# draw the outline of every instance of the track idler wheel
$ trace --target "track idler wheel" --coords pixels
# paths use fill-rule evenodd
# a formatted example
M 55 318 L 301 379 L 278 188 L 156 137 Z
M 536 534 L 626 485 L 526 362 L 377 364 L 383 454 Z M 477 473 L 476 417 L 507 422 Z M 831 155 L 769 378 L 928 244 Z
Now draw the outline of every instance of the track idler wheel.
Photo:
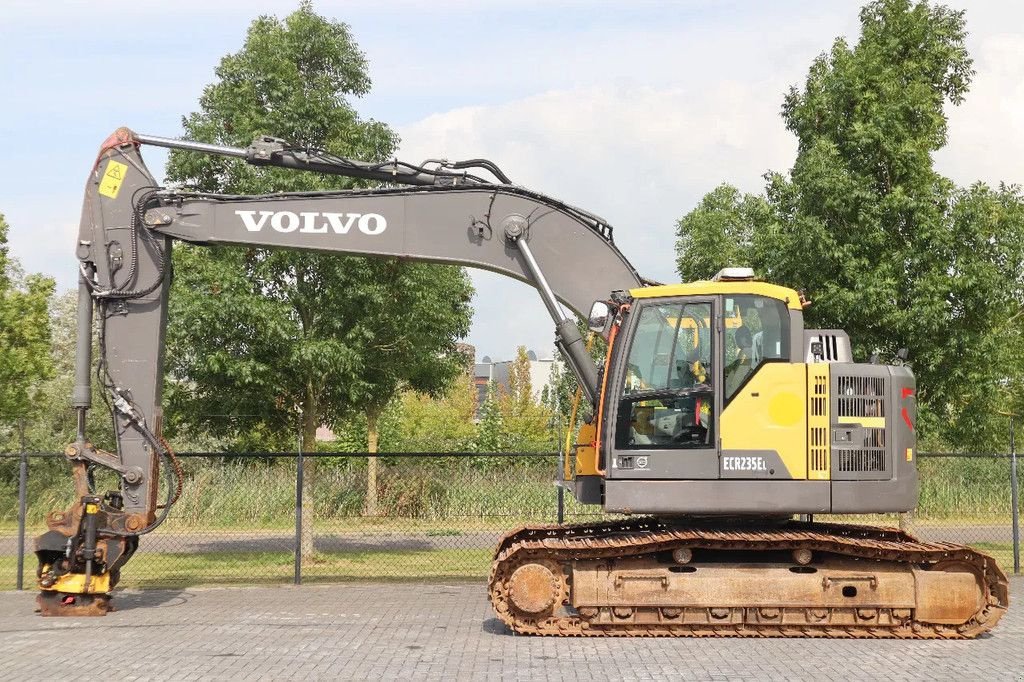
M 508 589 L 509 599 L 513 606 L 521 612 L 530 616 L 537 616 L 548 613 L 552 610 L 561 594 L 559 578 L 550 567 L 542 563 L 528 563 L 517 568 L 511 575 Z
M 566 597 L 565 577 L 561 567 L 557 563 L 541 560 L 524 563 L 513 570 L 506 586 L 509 604 L 513 610 L 530 620 L 545 619 L 553 614 L 562 604 Z
M 39 613 L 43 616 L 68 617 L 88 617 L 103 616 L 114 609 L 110 602 L 110 594 L 74 594 L 55 591 L 43 591 L 38 594 L 36 601 Z

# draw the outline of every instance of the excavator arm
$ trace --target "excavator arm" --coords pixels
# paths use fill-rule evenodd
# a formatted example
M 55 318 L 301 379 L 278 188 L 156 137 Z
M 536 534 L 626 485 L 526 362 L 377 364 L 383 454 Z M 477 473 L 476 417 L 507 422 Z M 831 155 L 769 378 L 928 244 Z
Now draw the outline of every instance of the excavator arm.
M 452 264 L 490 270 L 536 286 L 556 326 L 556 343 L 591 403 L 598 397 L 597 370 L 573 321 L 562 308 L 584 315 L 595 300 L 606 300 L 613 291 L 639 287 L 644 281 L 614 245 L 611 226 L 598 217 L 550 197 L 511 184 L 497 166 L 484 160 L 416 165 L 394 161 L 376 164 L 355 161 L 261 137 L 245 149 L 140 135 L 122 127 L 103 144 L 87 182 L 76 253 L 79 263 L 76 379 L 71 403 L 78 413 L 77 439 L 65 450 L 74 471 L 77 501 L 70 509 L 48 516 L 48 531 L 35 540 L 39 565 L 40 605 L 44 614 L 103 614 L 108 608 L 108 593 L 137 546 L 138 537 L 158 527 L 181 490 L 180 469 L 162 435 L 161 390 L 172 242 L 286 248 Z M 240 158 L 257 165 L 282 167 L 387 182 L 390 187 L 241 197 L 160 188 L 142 161 L 140 146 L 148 144 Z M 116 451 L 111 453 L 93 446 L 85 430 L 85 413 L 90 409 L 94 374 L 114 416 Z M 94 489 L 91 472 L 98 465 L 120 475 L 119 489 L 99 496 Z M 92 361 L 93 330 L 98 330 L 99 357 Z M 497 183 L 468 172 L 491 174 Z

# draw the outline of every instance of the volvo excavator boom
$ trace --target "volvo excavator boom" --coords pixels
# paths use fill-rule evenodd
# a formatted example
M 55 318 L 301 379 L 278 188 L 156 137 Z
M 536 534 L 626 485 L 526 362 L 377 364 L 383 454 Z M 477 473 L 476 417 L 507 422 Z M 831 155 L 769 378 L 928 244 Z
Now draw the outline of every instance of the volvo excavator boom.
M 181 488 L 171 450 L 162 439 L 161 389 L 172 241 L 300 249 L 463 265 L 494 271 L 537 287 L 556 326 L 556 343 L 590 401 L 596 400 L 597 370 L 584 345 L 575 321 L 566 316 L 561 304 L 580 314 L 612 291 L 640 286 L 642 279 L 613 243 L 611 226 L 597 216 L 547 196 L 513 185 L 495 164 L 485 160 L 415 165 L 401 162 L 365 163 L 260 137 L 247 149 L 142 135 L 122 127 L 104 142 L 87 181 L 76 251 L 80 271 L 75 384 L 71 403 L 78 413 L 77 439 L 67 449 L 81 503 L 49 517 L 50 531 L 37 539 L 41 583 L 48 598 L 65 590 L 101 593 L 135 549 L 138 537 L 154 529 L 164 519 Z M 142 161 L 140 147 L 145 144 L 245 159 L 249 163 L 387 182 L 390 187 L 344 191 L 243 196 L 214 195 L 160 188 Z M 100 356 L 94 367 L 114 410 L 116 450 L 113 454 L 94 447 L 85 431 L 85 413 L 91 406 L 93 323 L 99 328 Z M 88 471 L 93 465 L 109 468 L 121 475 L 120 489 L 103 499 L 92 491 Z M 68 557 L 68 540 L 81 536 L 83 545 Z M 166 479 L 167 497 L 158 500 L 160 469 Z M 94 584 L 93 566 L 107 567 Z M 493 175 L 490 181 L 469 171 Z
M 653 515 L 576 527 L 529 527 L 507 534 L 496 550 L 488 591 L 498 616 L 519 633 L 575 635 L 645 634 L 971 637 L 992 628 L 1008 605 L 1006 578 L 992 559 L 970 548 L 920 541 L 897 531 L 791 521 L 793 514 L 904 512 L 916 505 L 916 387 L 909 367 L 853 363 L 845 331 L 803 329 L 803 298 L 794 290 L 757 281 L 743 270 L 727 271 L 709 282 L 649 287 L 619 251 L 607 222 L 585 210 L 511 183 L 498 166 L 486 160 L 366 163 L 264 137 L 244 149 L 143 135 L 121 128 L 104 143 L 87 181 L 77 251 L 80 275 L 74 408 L 79 412 L 76 439 L 67 449 L 79 502 L 48 517 L 48 531 L 36 540 L 41 608 L 45 614 L 103 614 L 111 590 L 142 536 L 161 524 L 181 490 L 182 472 L 162 434 L 161 388 L 172 242 L 306 250 L 452 264 L 495 271 L 536 287 L 555 325 L 555 341 L 592 409 L 561 479 L 580 502 L 627 515 Z M 253 164 L 346 176 L 385 183 L 373 189 L 238 196 L 160 188 L 143 163 L 139 148 L 146 144 L 238 158 Z M 116 451 L 106 452 L 90 443 L 85 427 L 94 370 L 114 414 Z M 609 343 L 604 365 L 599 372 L 566 308 L 584 317 Z M 120 476 L 119 489 L 99 495 L 90 472 L 99 465 Z M 91 358 L 93 330 L 98 328 L 99 358 Z

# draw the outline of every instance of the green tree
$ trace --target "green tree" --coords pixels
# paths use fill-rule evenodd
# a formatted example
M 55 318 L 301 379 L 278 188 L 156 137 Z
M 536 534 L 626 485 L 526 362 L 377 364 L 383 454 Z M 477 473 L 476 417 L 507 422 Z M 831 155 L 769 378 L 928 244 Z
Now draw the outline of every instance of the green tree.
M 0 213 L 0 425 L 13 424 L 22 418 L 26 418 L 35 404 L 35 392 L 41 382 L 51 375 L 53 369 L 50 354 L 50 332 L 49 306 L 54 290 L 53 279 L 36 274 L 25 275 L 16 260 L 10 257 L 7 244 L 8 224 Z
M 333 441 L 318 442 L 317 446 L 318 452 L 366 452 L 368 447 L 368 432 L 366 414 L 354 410 L 348 417 L 332 426 Z M 390 402 L 379 415 L 377 424 L 379 448 L 380 452 L 398 451 L 402 449 L 403 436 L 404 404 L 402 394 Z M 352 462 L 351 457 L 340 460 L 323 460 L 337 464 L 344 462 Z
M 754 266 L 755 227 L 764 225 L 770 217 L 770 207 L 763 198 L 753 195 L 741 195 L 737 189 L 724 183 L 703 197 L 698 207 L 684 217 L 679 223 L 676 248 L 677 256 L 677 269 L 684 281 L 708 279 L 725 266 Z
M 505 447 L 511 450 L 532 450 L 551 447 L 554 437 L 551 426 L 553 415 L 546 405 L 539 402 L 535 396 L 530 376 L 530 363 L 525 346 L 518 346 L 516 357 L 510 364 L 507 390 L 498 390 L 498 403 L 502 419 Z
M 446 394 L 439 397 L 413 391 L 405 391 L 402 396 L 401 434 L 397 450 L 402 451 L 442 452 L 449 451 L 472 451 L 477 441 L 477 428 L 474 422 L 476 414 L 476 390 L 471 376 L 465 375 L 453 381 Z
M 35 399 L 30 418 L 26 420 L 26 441 L 32 450 L 59 452 L 74 439 L 77 426 L 76 412 L 69 406 L 74 380 L 74 372 L 77 319 L 77 291 L 69 291 L 52 299 L 49 306 L 50 345 L 46 352 L 52 370 L 42 379 L 37 379 L 33 385 Z M 93 409 L 87 413 L 87 431 L 95 444 L 107 449 L 113 448 L 113 431 L 109 413 L 103 407 L 102 389 L 93 381 Z M 94 358 L 98 350 L 94 344 Z
M 456 345 L 469 331 L 472 313 L 469 305 L 472 289 L 465 271 L 459 268 L 436 266 L 413 266 L 397 262 L 388 262 L 372 283 L 373 289 L 361 303 L 370 311 L 364 323 L 366 348 L 358 383 L 353 389 L 367 423 L 367 452 L 378 453 L 378 420 L 383 410 L 401 390 L 408 389 L 435 397 L 441 396 L 455 379 L 466 372 L 468 360 Z M 365 514 L 377 516 L 377 458 L 371 457 L 368 462 Z
M 856 359 L 863 360 L 876 349 L 890 359 L 900 347 L 908 347 L 918 381 L 922 431 L 948 443 L 978 447 L 978 421 L 994 413 L 1000 396 L 994 387 L 1021 367 L 1007 365 L 1019 352 L 1007 346 L 1019 338 L 1017 313 L 1021 306 L 1022 241 L 1021 198 L 1017 188 L 958 187 L 933 170 L 932 155 L 947 142 L 946 103 L 961 104 L 973 74 L 963 12 L 907 0 L 877 0 L 861 9 L 861 37 L 852 47 L 842 38 L 813 62 L 803 88 L 792 88 L 784 99 L 782 118 L 798 140 L 798 153 L 790 174 L 768 173 L 765 197 L 745 196 L 726 184 L 716 189 L 679 223 L 679 274 L 685 279 L 708 276 L 725 264 L 750 264 L 767 279 L 805 290 L 814 304 L 805 312 L 808 326 L 845 328 L 851 335 Z
M 480 411 L 480 419 L 477 438 L 476 450 L 480 452 L 501 452 L 505 450 L 506 444 L 502 414 L 498 401 L 498 393 L 495 381 L 489 381 L 487 387 L 487 394 Z
M 170 417 L 178 424 L 198 426 L 231 438 L 242 447 L 257 445 L 248 434 L 257 434 L 263 447 L 292 446 L 298 429 L 307 449 L 314 449 L 317 426 L 339 424 L 371 398 L 385 405 L 399 385 L 418 379 L 404 372 L 427 373 L 432 359 L 447 366 L 447 339 L 405 336 L 413 325 L 387 326 L 403 317 L 410 323 L 446 304 L 468 317 L 468 285 L 460 271 L 451 268 L 284 250 L 181 247 L 174 253 L 176 280 L 172 290 L 168 349 Z M 345 24 L 318 16 L 307 1 L 283 20 L 264 15 L 252 23 L 241 51 L 224 57 L 216 69 L 217 81 L 205 88 L 198 111 L 182 119 L 188 138 L 244 147 L 259 135 L 272 135 L 348 157 L 380 162 L 393 153 L 398 138 L 386 124 L 360 118 L 349 100 L 366 94 L 370 87 L 366 61 Z M 173 151 L 168 166 L 168 179 L 207 191 L 244 194 L 351 188 L 355 180 L 250 165 L 231 159 Z M 406 353 L 392 375 L 381 374 L 379 354 L 386 348 L 402 349 Z M 306 517 L 303 554 L 312 554 L 312 517 Z M 308 461 L 306 480 L 311 488 L 315 480 L 315 460 Z M 397 380 L 388 386 L 377 385 L 391 377 Z

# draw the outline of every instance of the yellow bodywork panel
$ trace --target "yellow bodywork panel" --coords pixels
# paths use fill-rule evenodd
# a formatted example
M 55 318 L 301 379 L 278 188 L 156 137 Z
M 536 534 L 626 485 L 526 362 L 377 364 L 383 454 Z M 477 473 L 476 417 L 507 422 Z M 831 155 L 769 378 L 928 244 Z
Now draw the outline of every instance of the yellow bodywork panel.
M 747 294 L 764 296 L 782 301 L 792 310 L 803 310 L 799 295 L 795 290 L 766 282 L 752 281 L 698 281 L 691 283 L 638 288 L 629 290 L 630 295 L 636 299 L 662 297 L 730 295 Z
M 847 417 L 841 417 L 837 418 L 837 424 L 842 425 L 858 425 L 867 428 L 872 428 L 885 429 L 885 417 L 871 417 L 849 416 Z
M 807 365 L 808 425 L 808 480 L 830 480 L 830 470 L 830 366 L 826 363 L 815 363 Z
M 597 464 L 597 451 L 594 445 L 596 438 L 596 428 L 594 424 L 584 423 L 580 428 L 577 438 L 577 444 L 575 455 L 575 476 L 599 475 Z
M 723 450 L 773 450 L 777 452 L 792 479 L 805 479 L 807 475 L 807 435 L 806 364 L 767 363 L 740 389 L 722 413 L 720 434 Z
M 96 574 L 91 577 L 88 592 L 85 588 L 85 574 L 71 573 L 57 578 L 55 582 L 51 587 L 47 588 L 40 587 L 40 589 L 54 591 L 71 594 L 80 594 L 84 593 L 95 594 L 104 594 L 110 592 L 110 573 L 104 573 Z

